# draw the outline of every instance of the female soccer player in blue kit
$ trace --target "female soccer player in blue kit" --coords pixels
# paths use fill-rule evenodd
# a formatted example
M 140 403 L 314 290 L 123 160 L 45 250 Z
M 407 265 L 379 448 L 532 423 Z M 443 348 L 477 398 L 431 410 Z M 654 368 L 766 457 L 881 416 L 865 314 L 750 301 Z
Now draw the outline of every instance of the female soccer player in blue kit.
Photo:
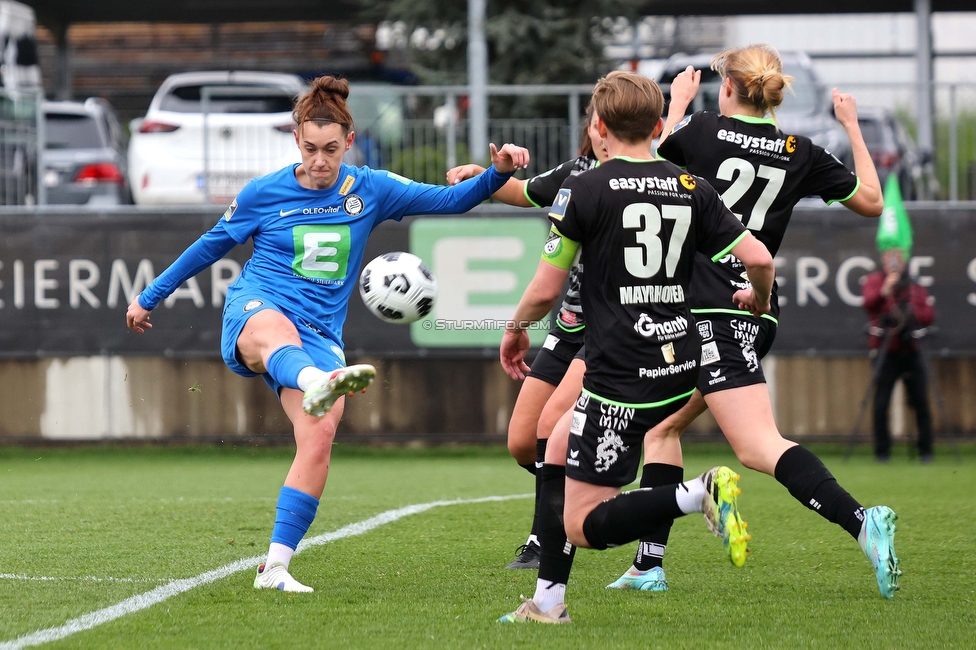
M 421 184 L 389 172 L 345 165 L 341 158 L 354 142 L 353 121 L 346 104 L 348 82 L 325 75 L 314 80 L 310 90 L 298 99 L 294 113 L 296 142 L 303 161 L 249 182 L 211 230 L 204 234 L 130 304 L 126 316 L 127 326 L 139 334 L 152 327 L 149 313 L 184 282 L 219 259 L 237 245 L 253 239 L 253 255 L 227 293 L 222 325 L 222 357 L 232 372 L 249 377 L 260 375 L 277 394 L 295 430 L 296 456 L 281 488 L 267 562 L 259 567 L 253 586 L 299 592 L 314 591 L 293 578 L 288 570 L 291 557 L 313 521 L 328 474 L 332 444 L 346 394 L 365 389 L 375 378 L 375 369 L 368 365 L 345 366 L 342 338 L 344 319 L 370 232 L 383 221 L 411 214 L 455 214 L 470 210 L 500 188 L 516 169 L 529 163 L 528 151 L 515 145 L 491 146 L 492 168 L 477 177 L 451 187 Z

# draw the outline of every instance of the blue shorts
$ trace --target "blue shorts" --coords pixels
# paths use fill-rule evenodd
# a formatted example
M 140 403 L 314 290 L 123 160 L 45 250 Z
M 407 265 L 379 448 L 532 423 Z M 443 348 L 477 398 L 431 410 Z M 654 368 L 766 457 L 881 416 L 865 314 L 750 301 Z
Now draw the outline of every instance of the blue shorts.
M 316 367 L 327 372 L 346 366 L 341 342 L 335 341 L 306 322 L 278 306 L 269 294 L 250 286 L 239 287 L 224 307 L 222 321 L 221 349 L 224 362 L 234 373 L 244 377 L 253 377 L 259 374 L 247 368 L 238 357 L 236 343 L 241 334 L 248 318 L 265 309 L 272 309 L 286 316 L 296 326 L 303 348 L 311 357 Z M 260 375 L 276 394 L 280 394 L 282 386 L 266 373 Z

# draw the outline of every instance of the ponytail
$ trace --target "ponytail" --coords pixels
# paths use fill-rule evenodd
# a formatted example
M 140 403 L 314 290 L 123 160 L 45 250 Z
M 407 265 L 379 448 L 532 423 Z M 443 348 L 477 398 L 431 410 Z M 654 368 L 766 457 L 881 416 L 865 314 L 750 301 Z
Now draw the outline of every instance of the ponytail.
M 784 91 L 789 91 L 793 77 L 783 74 L 781 57 L 775 48 L 769 45 L 759 44 L 724 51 L 713 58 L 711 68 L 725 78 L 730 79 L 740 103 L 756 108 L 764 113 L 769 112 L 775 120 L 775 109 L 783 103 Z

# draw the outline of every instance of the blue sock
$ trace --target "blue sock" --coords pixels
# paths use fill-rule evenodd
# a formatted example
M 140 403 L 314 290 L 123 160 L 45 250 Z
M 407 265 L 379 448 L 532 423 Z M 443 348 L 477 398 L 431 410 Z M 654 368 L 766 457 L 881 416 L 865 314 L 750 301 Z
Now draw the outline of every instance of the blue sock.
M 312 359 L 304 349 L 295 345 L 285 345 L 272 352 L 266 365 L 268 373 L 280 385 L 294 389 L 299 389 L 298 382 L 298 374 L 306 367 L 315 365 Z
M 308 530 L 315 516 L 319 500 L 307 494 L 293 488 L 282 486 L 276 508 L 276 517 L 271 542 L 283 544 L 295 550 Z

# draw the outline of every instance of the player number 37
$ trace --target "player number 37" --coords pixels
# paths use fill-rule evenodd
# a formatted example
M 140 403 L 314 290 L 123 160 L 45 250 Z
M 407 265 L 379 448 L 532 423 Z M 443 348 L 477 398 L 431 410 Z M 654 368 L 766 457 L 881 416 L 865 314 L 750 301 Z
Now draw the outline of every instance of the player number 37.
M 625 229 L 636 229 L 636 241 L 640 246 L 625 246 L 623 251 L 626 270 L 636 278 L 649 278 L 655 276 L 660 270 L 663 258 L 667 277 L 673 277 L 681 256 L 682 248 L 690 226 L 692 214 L 691 205 L 664 205 L 660 207 L 649 203 L 635 203 L 627 206 L 622 213 L 622 224 Z M 662 219 L 673 220 L 674 224 L 665 256 L 661 237 Z

